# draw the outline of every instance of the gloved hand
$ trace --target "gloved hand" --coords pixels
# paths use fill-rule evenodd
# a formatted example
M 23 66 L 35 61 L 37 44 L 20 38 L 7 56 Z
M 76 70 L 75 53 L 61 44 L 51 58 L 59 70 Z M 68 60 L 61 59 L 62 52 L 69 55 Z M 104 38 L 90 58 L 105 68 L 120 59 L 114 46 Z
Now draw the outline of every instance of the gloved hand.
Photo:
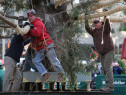
M 30 27 L 30 23 L 29 22 L 25 22 L 23 26 L 25 27 L 25 26 L 29 25 Z
M 33 29 L 33 24 L 30 24 L 30 28 Z
M 31 30 L 32 28 L 33 30 L 33 24 L 28 23 L 30 22 L 25 22 L 23 26 L 25 27 L 25 26 L 29 25 Z
M 103 9 L 104 12 L 109 10 L 107 9 Z

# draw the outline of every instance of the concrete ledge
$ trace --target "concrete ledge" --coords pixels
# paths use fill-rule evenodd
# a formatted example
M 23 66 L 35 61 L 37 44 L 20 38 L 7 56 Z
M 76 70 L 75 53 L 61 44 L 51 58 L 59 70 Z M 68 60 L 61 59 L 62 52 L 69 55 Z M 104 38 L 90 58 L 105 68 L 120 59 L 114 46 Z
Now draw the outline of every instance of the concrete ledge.
M 28 82 L 41 82 L 42 80 L 42 78 L 39 72 L 23 72 L 23 82 L 22 80 L 23 83 Z M 86 74 L 78 73 L 77 74 L 77 81 L 79 82 L 83 82 L 89 80 L 87 81 L 91 81 L 91 73 L 90 72 Z M 52 75 L 51 79 L 48 81 L 55 82 L 57 78 L 59 73 L 57 72 L 47 72 L 50 73 Z
M 25 91 L 27 91 L 23 89 L 25 89 L 25 83 L 35 83 L 36 87 L 36 90 L 38 90 L 38 84 L 36 83 L 41 83 L 42 79 L 44 78 L 42 77 L 41 76 L 39 72 L 23 72 L 23 77 L 22 86 L 22 90 Z M 83 74 L 79 72 L 77 74 L 77 81 L 80 82 L 86 82 L 87 84 L 87 91 L 88 91 L 92 90 L 90 88 L 91 74 L 90 72 L 86 74 Z M 56 82 L 56 80 L 58 76 L 59 73 L 57 72 L 47 72 L 49 73 L 53 76 L 51 78 L 48 82 L 48 83 L 52 82 Z M 67 83 L 67 82 L 65 79 L 62 83 L 64 82 Z M 30 89 L 32 89 L 32 85 L 31 84 Z M 44 86 L 44 84 L 42 87 L 43 90 Z M 50 91 L 50 86 L 49 89 Z M 76 89 L 78 89 L 77 87 Z M 62 91 L 62 88 L 61 89 Z
M 42 78 L 39 72 L 23 72 L 23 82 L 22 80 L 23 83 L 28 82 L 41 82 L 43 78 L 43 76 Z M 53 81 L 52 82 L 56 81 L 56 80 L 58 76 L 58 72 L 49 72 L 52 76 L 49 81 Z

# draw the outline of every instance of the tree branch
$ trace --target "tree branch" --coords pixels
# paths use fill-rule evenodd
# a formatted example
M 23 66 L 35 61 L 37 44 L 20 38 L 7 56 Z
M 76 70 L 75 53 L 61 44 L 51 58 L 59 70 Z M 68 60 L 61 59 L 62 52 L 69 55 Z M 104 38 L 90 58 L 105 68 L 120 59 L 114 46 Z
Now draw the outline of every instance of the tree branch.
M 11 26 L 4 25 L 0 25 L 0 27 L 5 28 L 11 28 Z
M 0 36 L 0 39 L 7 38 L 11 38 L 11 36 Z
M 54 2 L 55 8 L 63 3 L 72 1 L 70 0 L 55 0 L 55 4 Z
M 0 20 L 2 20 L 8 24 L 9 25 L 13 27 L 14 28 L 18 27 L 17 26 L 17 25 L 8 20 L 0 14 Z
M 117 23 L 122 23 L 126 22 L 126 16 L 122 17 L 108 17 L 110 21 L 110 22 Z M 93 23 L 93 20 L 91 19 L 90 18 L 89 23 Z M 83 21 L 84 21 L 84 20 L 83 19 Z
M 0 0 L 0 2 L 3 2 L 5 0 Z
M 99 17 L 101 17 L 113 14 L 114 13 L 121 11 L 125 11 L 126 9 L 126 5 L 124 6 L 119 6 L 114 9 L 112 9 L 112 10 L 99 13 L 91 14 L 93 15 L 88 15 L 88 18 L 91 19 Z M 79 17 L 82 18 L 84 20 L 85 19 L 85 15 L 84 14 L 81 16 Z
M 103 7 L 111 5 L 121 0 L 106 0 L 108 1 L 104 0 L 106 1 L 101 1 L 97 4 L 94 5 L 90 10 L 90 11 L 94 11 Z
M 115 17 L 110 17 L 109 20 L 110 18 L 110 22 L 117 22 L 115 23 L 119 22 L 117 23 L 126 22 L 126 16 L 124 17 L 117 17 L 119 18 Z
M 15 16 L 7 15 L 5 15 L 5 17 L 8 17 L 9 18 L 18 20 L 19 17 Z M 4 16 L 3 12 L 0 11 L 0 14 Z M 24 20 L 27 20 L 29 18 L 25 17 L 24 16 Z

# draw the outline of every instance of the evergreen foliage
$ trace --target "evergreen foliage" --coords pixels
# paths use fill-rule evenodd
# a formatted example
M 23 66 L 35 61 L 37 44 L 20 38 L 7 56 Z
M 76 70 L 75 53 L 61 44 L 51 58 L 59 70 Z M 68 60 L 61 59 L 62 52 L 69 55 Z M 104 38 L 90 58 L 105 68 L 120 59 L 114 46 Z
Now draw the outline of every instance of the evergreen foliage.
M 78 22 L 78 21 L 76 22 L 70 26 L 68 28 L 67 24 L 63 29 L 61 29 L 58 34 L 59 36 L 63 35 L 62 36 L 61 38 L 63 39 L 62 46 L 59 47 L 62 47 L 61 51 L 63 51 L 61 59 L 61 63 L 65 72 L 65 73 L 67 76 L 69 83 L 71 89 L 73 90 L 76 85 L 77 81 L 77 79 L 76 75 L 78 72 L 87 73 L 94 69 L 94 64 L 92 64 L 88 61 L 90 61 L 90 53 L 92 52 L 92 48 L 86 45 L 82 45 L 78 43 L 78 39 L 79 35 L 77 38 L 75 38 L 76 34 L 80 33 L 82 36 L 83 31 L 81 27 L 85 27 L 80 25 L 82 25 L 82 22 Z M 82 60 L 83 61 L 85 60 L 87 64 L 82 64 Z
M 124 62 L 119 58 L 118 57 L 117 61 L 119 65 L 119 66 L 123 68 L 123 70 L 122 74 L 125 74 L 126 70 L 126 66 Z
M 126 27 L 123 25 L 121 25 L 119 29 L 119 31 L 126 31 Z
M 1 5 L 6 13 L 7 12 L 11 9 L 14 9 L 14 11 L 19 11 L 24 9 L 24 8 L 28 9 L 28 4 L 23 2 L 26 2 L 26 0 L 4 0 L 1 4 Z

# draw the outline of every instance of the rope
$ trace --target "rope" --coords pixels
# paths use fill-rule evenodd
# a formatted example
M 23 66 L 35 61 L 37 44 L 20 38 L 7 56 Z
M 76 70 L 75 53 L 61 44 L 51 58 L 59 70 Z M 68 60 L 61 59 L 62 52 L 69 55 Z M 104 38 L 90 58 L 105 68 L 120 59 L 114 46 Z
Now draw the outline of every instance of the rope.
M 105 18 L 103 27 L 102 34 L 102 39 L 101 44 L 104 44 L 103 34 L 104 32 L 104 28 L 106 20 L 106 18 Z
M 31 4 L 33 10 L 33 5 L 32 0 L 31 1 L 30 0 Z
M 61 14 L 68 11 L 71 11 L 71 9 L 67 9 L 69 10 L 62 11 L 56 14 L 55 14 L 48 18 L 50 18 L 50 19 L 55 16 L 59 14 Z M 47 22 L 46 20 L 43 26 L 42 32 L 43 32 L 44 43 L 47 45 L 44 35 L 44 28 Z
M 102 39 L 101 44 L 105 43 L 104 42 L 103 36 L 104 28 L 104 24 L 103 26 L 102 35 Z

